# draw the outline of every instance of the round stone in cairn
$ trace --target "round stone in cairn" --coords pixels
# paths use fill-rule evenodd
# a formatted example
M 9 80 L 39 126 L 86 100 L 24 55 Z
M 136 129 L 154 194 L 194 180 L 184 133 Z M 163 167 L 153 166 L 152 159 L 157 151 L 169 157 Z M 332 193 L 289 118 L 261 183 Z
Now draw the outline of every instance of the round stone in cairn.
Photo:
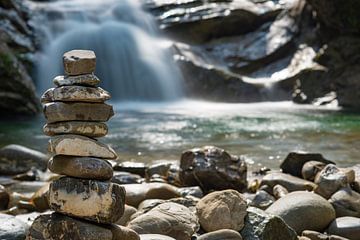
M 64 72 L 65 70 L 66 75 L 70 75 L 70 76 L 87 74 L 92 73 L 95 71 L 96 63 L 96 57 L 94 52 L 93 51 L 85 50 L 71 50 L 73 51 L 66 52 L 63 56 Z
M 74 85 L 87 86 L 91 86 L 95 87 L 96 86 L 100 83 L 100 79 L 95 75 L 92 72 L 91 74 L 87 74 L 76 76 L 62 76 L 64 75 L 57 76 L 53 79 L 53 83 L 58 86 L 69 86 Z
M 44 114 L 46 118 L 48 123 L 60 122 L 67 121 L 76 121 L 105 122 L 109 120 L 114 114 L 112 106 L 104 103 L 95 103 L 75 102 L 71 103 L 55 102 L 51 102 L 53 103 L 48 103 L 44 105 Z
M 125 189 L 120 185 L 108 182 L 104 182 L 93 180 L 89 180 L 67 177 L 63 177 L 52 182 L 49 189 L 49 203 L 52 210 L 63 214 L 80 218 L 100 223 L 114 223 L 123 215 L 125 202 Z
M 56 155 L 49 160 L 48 165 L 49 170 L 53 172 L 61 175 L 65 175 L 78 178 L 86 179 L 107 180 L 111 179 L 113 175 L 113 171 L 112 167 L 110 163 L 103 159 L 94 158 L 88 157 L 78 157 L 62 155 Z
M 110 94 L 103 89 L 99 87 L 95 88 L 96 87 L 76 86 L 61 86 L 63 87 L 51 88 L 49 89 L 42 95 L 41 100 L 42 103 L 46 103 L 59 101 L 68 102 L 103 102 L 110 99 Z
M 75 121 L 71 121 L 69 122 L 64 122 L 50 123 L 46 124 L 43 128 L 43 132 L 47 135 L 50 136 L 66 134 L 70 134 L 81 135 L 94 138 L 101 137 L 105 136 L 108 132 L 108 128 L 106 124 L 105 123 L 97 122 L 87 122 Z
M 86 137 L 79 135 L 73 135 L 67 134 L 69 135 L 60 135 L 52 137 L 49 141 L 48 150 L 53 153 L 57 155 L 65 155 L 85 157 L 92 157 L 110 159 L 116 159 L 117 155 L 115 151 L 109 146 L 91 138 Z

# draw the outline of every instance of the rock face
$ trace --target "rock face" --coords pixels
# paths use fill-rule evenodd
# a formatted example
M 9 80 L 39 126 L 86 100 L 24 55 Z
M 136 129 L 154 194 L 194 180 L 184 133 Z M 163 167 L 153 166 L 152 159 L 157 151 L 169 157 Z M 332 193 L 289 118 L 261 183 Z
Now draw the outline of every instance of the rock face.
M 334 220 L 330 225 L 328 229 L 328 233 L 340 236 L 353 240 L 359 239 L 360 233 L 360 218 L 352 217 L 342 217 Z
M 206 147 L 192 149 L 184 152 L 181 157 L 180 167 L 181 169 L 179 174 L 182 185 L 187 186 L 200 186 L 203 191 L 230 189 L 241 190 L 247 186 L 246 173 L 247 175 L 247 167 L 244 159 L 231 155 L 222 149 L 211 146 L 204 146 Z
M 197 219 L 196 215 L 187 208 L 179 204 L 173 203 L 163 203 L 154 208 L 148 212 L 133 219 L 127 226 L 135 231 L 140 234 L 157 234 L 166 235 L 174 238 L 178 240 L 186 240 L 190 239 L 193 234 L 198 230 L 198 226 Z
M 83 50 L 71 50 L 73 51 L 66 52 L 63 56 L 64 69 L 66 74 L 72 76 L 88 74 L 92 73 L 95 71 L 96 63 L 96 57 L 94 52 L 93 51 Z
M 285 223 L 281 218 L 271 214 L 267 213 L 260 209 L 252 207 L 247 208 L 247 215 L 245 219 L 245 223 L 244 227 L 240 232 L 243 239 L 262 240 L 276 240 L 280 239 L 297 240 L 297 236 L 296 232 Z
M 100 223 L 109 223 L 116 222 L 122 215 L 124 211 L 125 195 L 125 189 L 117 184 L 90 180 L 77 179 L 68 177 L 64 177 L 52 182 L 49 189 L 49 200 L 51 209 L 57 212 L 63 213 L 67 215 L 81 218 Z
M 224 190 L 210 193 L 204 197 L 197 203 L 196 208 L 199 219 L 200 225 L 206 232 L 210 232 L 223 229 L 231 229 L 239 231 L 243 228 L 245 215 L 247 214 L 246 210 L 247 206 L 246 200 L 243 195 L 238 192 L 234 190 Z
M 13 145 L 9 145 L 4 147 L 0 149 L 0 174 L 5 175 L 13 175 L 30 171 L 31 167 L 35 167 L 41 170 L 46 170 L 46 164 L 48 157 L 44 154 L 38 151 L 33 150 L 19 145 Z
M 0 228 L 0 239 L 5 240 L 23 240 L 25 237 L 26 233 L 26 229 L 28 228 L 27 224 L 18 219 L 13 216 L 5 214 L 0 213 L 0 223 L 1 221 Z
M 329 223 L 335 219 L 335 211 L 331 205 L 327 200 L 316 194 L 308 192 L 302 191 L 297 191 L 288 194 L 285 196 L 279 199 L 269 207 L 265 212 L 276 215 L 280 217 L 292 228 L 300 235 L 303 230 L 308 230 L 323 231 L 327 227 Z
M 96 138 L 105 136 L 108 132 L 108 128 L 106 124 L 99 122 L 87 122 L 75 121 L 71 121 L 69 122 L 65 122 L 49 123 L 45 125 L 44 124 L 43 131 L 44 133 L 49 136 L 59 135 L 66 134 L 70 134 L 81 135 L 89 137 Z

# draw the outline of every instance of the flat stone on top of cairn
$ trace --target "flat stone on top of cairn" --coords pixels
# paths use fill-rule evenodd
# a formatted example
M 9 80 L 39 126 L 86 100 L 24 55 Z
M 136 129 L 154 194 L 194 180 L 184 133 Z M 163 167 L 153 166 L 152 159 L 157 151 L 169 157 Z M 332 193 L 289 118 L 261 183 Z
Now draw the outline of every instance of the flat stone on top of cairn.
M 97 86 L 100 81 L 94 74 L 96 63 L 95 52 L 85 50 L 74 50 L 64 54 L 63 59 L 66 76 L 59 76 L 54 79 L 55 87 L 46 91 L 41 99 L 44 106 L 44 112 L 47 122 L 43 129 L 45 134 L 51 136 L 48 148 L 53 155 L 48 164 L 48 168 L 53 172 L 64 176 L 52 182 L 49 189 L 49 206 L 55 213 L 48 215 L 41 215 L 35 220 L 28 233 L 27 239 L 75 239 L 79 236 L 85 236 L 78 239 L 92 239 L 115 240 L 129 231 L 125 228 L 115 228 L 113 224 L 123 215 L 125 203 L 125 188 L 115 183 L 109 182 L 113 175 L 112 165 L 105 159 L 117 159 L 117 154 L 111 147 L 93 138 L 106 136 L 108 129 L 104 122 L 108 121 L 114 114 L 112 106 L 104 103 L 111 98 L 108 92 Z M 75 229 L 68 230 L 68 225 Z M 66 238 L 61 233 L 67 233 Z M 124 234 L 118 232 L 123 230 Z M 133 234 L 137 234 L 128 230 Z

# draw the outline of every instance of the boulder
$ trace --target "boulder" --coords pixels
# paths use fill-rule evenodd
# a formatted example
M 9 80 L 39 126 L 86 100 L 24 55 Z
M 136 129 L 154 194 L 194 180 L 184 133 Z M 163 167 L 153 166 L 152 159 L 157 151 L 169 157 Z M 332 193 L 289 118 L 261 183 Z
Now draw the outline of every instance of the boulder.
M 288 194 L 274 202 L 265 212 L 276 215 L 280 217 L 292 228 L 300 235 L 303 230 L 308 230 L 323 231 L 327 227 L 330 222 L 334 220 L 336 215 L 333 207 L 327 200 L 320 196 L 316 194 L 310 192 L 302 191 L 297 191 Z
M 44 154 L 38 151 L 19 145 L 11 144 L 13 145 L 8 145 L 0 149 L 0 174 L 5 175 L 13 175 L 29 171 L 33 166 L 41 170 L 45 171 L 47 163 L 48 157 Z
M 173 186 L 165 183 L 144 183 L 142 184 L 129 184 L 121 185 L 125 188 L 126 192 L 126 204 L 136 207 L 143 201 L 147 199 L 169 199 L 179 197 L 180 195 L 176 187 Z
M 57 76 L 53 79 L 53 83 L 59 87 L 64 86 L 70 86 L 74 85 L 79 86 L 88 86 L 93 87 L 97 86 L 100 82 L 99 78 L 93 74 L 83 74 L 85 75 L 71 76 L 62 76 L 64 75 Z
M 315 178 L 318 172 L 319 173 L 326 165 L 327 164 L 322 162 L 316 161 L 309 161 L 304 164 L 302 168 L 302 178 L 306 180 L 313 181 L 314 181 Z
M 107 180 L 111 179 L 113 175 L 113 171 L 112 167 L 110 163 L 103 159 L 88 157 L 78 157 L 62 155 L 56 155 L 49 160 L 48 165 L 49 170 L 53 172 L 61 175 L 65 175 L 78 178 L 86 179 L 103 180 Z
M 360 217 L 360 194 L 354 191 L 353 191 L 349 188 L 342 188 L 333 194 L 329 200 L 329 201 L 333 206 L 336 212 L 336 217 L 342 217 L 347 216 Z
M 70 134 L 81 135 L 89 137 L 96 138 L 105 136 L 108 132 L 108 128 L 106 124 L 105 123 L 97 122 L 90 122 L 72 121 L 68 121 L 70 122 L 65 122 L 49 123 L 45 124 L 43 128 L 43 131 L 46 135 L 50 136 L 66 134 Z
M 63 135 L 53 136 L 49 141 L 48 148 L 49 152 L 59 155 L 66 155 L 84 157 L 92 157 L 110 159 L 116 159 L 117 155 L 115 151 L 109 146 L 91 138 L 86 137 L 79 135 L 73 135 L 67 134 L 69 135 Z
M 271 189 L 272 188 L 276 185 L 281 185 L 286 188 L 289 192 L 295 191 L 306 190 L 311 191 L 315 189 L 316 185 L 314 183 L 291 175 L 278 172 L 273 172 L 275 173 L 270 173 L 264 176 L 262 180 L 260 186 L 268 185 Z
M 197 231 L 199 227 L 197 218 L 195 214 L 191 212 L 188 208 L 179 204 L 173 203 L 163 203 L 154 208 L 148 212 L 133 219 L 128 225 L 129 228 L 140 234 L 157 234 L 166 235 L 174 238 L 178 240 L 189 240 L 193 234 Z
M 110 99 L 110 94 L 103 89 L 99 87 L 95 88 L 96 87 L 76 86 L 61 86 L 63 87 L 51 88 L 49 89 L 42 95 L 41 100 L 42 103 L 57 102 L 55 101 L 66 102 L 88 102 L 101 103 L 106 101 Z
M 247 167 L 244 159 L 243 158 L 231 155 L 224 150 L 213 146 L 204 146 L 206 147 L 192 149 L 184 152 L 181 157 L 180 167 L 181 169 L 179 175 L 181 184 L 185 186 L 200 186 L 203 191 L 218 190 L 230 189 L 241 190 L 245 189 L 247 186 Z
M 109 120 L 114 114 L 112 106 L 104 103 L 84 103 L 78 102 L 72 103 L 54 102 L 45 104 L 43 109 L 45 117 L 48 123 L 60 122 L 67 121 L 76 121 L 105 122 Z
M 334 193 L 341 188 L 344 187 L 348 186 L 348 179 L 345 173 L 338 168 L 334 165 L 333 164 L 329 164 L 315 177 L 315 182 L 317 185 L 315 192 L 320 195 L 327 199 Z
M 297 235 L 295 231 L 284 222 L 281 218 L 254 207 L 249 207 L 247 210 L 247 215 L 246 215 L 244 228 L 240 232 L 241 236 L 246 240 L 248 239 L 265 240 L 276 240 L 280 239 L 293 240 L 297 240 Z
M 49 189 L 49 203 L 52 210 L 71 216 L 77 217 L 100 223 L 114 223 L 121 217 L 124 211 L 125 197 L 125 189 L 117 184 L 92 180 L 86 180 L 67 177 L 63 177 L 52 182 Z
M 219 230 L 204 234 L 198 237 L 197 240 L 241 240 L 243 239 L 240 234 L 239 232 L 229 229 L 221 229 L 223 230 Z
M 85 50 L 73 50 L 68 52 L 64 53 L 63 58 L 64 70 L 66 74 L 71 76 L 78 75 L 89 74 L 94 72 L 95 71 L 96 63 L 96 57 L 94 52 L 93 51 Z
M 199 220 L 201 226 L 206 232 L 210 232 L 223 229 L 231 229 L 239 231 L 243 228 L 244 224 L 244 220 L 246 213 L 247 204 L 246 200 L 244 196 L 238 192 L 234 190 L 224 190 L 210 193 L 204 197 L 197 203 L 196 208 Z
M 25 239 L 27 228 L 28 230 L 28 225 L 22 221 L 10 215 L 0 213 L 0 223 L 1 221 L 0 228 L 0 239 L 5 240 L 21 240 Z
M 321 162 L 327 164 L 334 164 L 333 162 L 326 159 L 320 154 L 314 153 L 290 152 L 287 156 L 283 161 L 280 166 L 280 167 L 284 173 L 287 173 L 297 177 L 302 177 L 302 170 L 303 166 L 306 162 L 313 161 Z
M 352 217 L 340 217 L 342 218 L 337 218 L 333 221 L 332 221 L 327 230 L 328 233 L 331 234 L 336 235 L 347 238 L 350 240 L 358 240 L 360 235 L 360 218 Z

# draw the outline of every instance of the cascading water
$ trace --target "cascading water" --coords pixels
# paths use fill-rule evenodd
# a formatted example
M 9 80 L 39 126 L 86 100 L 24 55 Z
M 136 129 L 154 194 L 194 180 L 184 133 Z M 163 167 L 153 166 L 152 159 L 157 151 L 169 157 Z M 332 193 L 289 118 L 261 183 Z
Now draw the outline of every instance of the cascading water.
M 39 13 L 33 21 L 34 25 L 43 36 L 41 42 L 42 49 L 38 56 L 37 77 L 38 91 L 42 92 L 52 85 L 51 79 L 63 72 L 62 65 L 60 60 L 63 53 L 72 49 L 91 49 L 95 51 L 97 56 L 97 67 L 96 74 L 102 81 L 102 86 L 111 91 L 113 99 L 118 100 L 154 101 L 165 100 L 174 100 L 180 98 L 182 94 L 181 81 L 181 75 L 174 62 L 164 39 L 159 38 L 156 30 L 156 26 L 150 16 L 141 9 L 141 5 L 138 0 L 60 0 L 53 2 L 31 4 Z

